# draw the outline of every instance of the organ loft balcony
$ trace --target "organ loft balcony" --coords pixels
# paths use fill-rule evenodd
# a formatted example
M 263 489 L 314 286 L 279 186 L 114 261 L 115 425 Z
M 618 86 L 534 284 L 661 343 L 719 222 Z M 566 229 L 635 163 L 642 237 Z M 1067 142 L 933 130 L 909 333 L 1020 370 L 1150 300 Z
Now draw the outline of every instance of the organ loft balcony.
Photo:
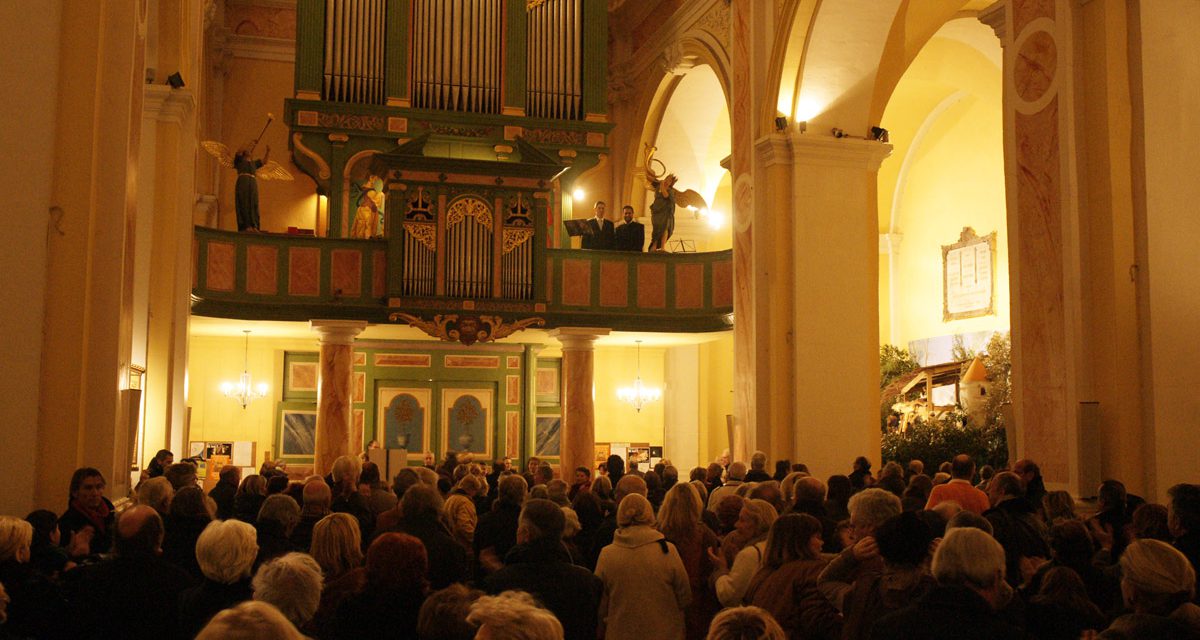
M 197 226 L 193 246 L 193 313 L 206 316 L 268 320 L 351 319 L 425 326 L 450 316 L 482 318 L 508 326 L 587 326 L 636 331 L 707 332 L 731 327 L 734 271 L 731 252 L 652 253 L 574 249 L 562 222 L 575 216 L 571 194 L 588 172 L 619 172 L 607 165 L 613 154 L 607 98 L 607 14 L 604 2 L 500 0 L 297 0 L 296 11 L 295 85 L 282 113 L 289 147 L 284 169 L 310 178 L 320 202 L 309 234 L 244 233 Z M 617 191 L 646 190 L 640 181 Z M 265 211 L 273 205 L 266 197 L 259 204 Z

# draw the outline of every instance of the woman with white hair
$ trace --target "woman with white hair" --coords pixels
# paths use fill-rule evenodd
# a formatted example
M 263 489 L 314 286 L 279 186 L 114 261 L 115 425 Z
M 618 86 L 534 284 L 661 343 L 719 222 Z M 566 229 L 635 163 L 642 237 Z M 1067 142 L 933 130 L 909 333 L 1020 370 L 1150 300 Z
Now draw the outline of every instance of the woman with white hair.
M 322 586 L 322 577 L 321 568 L 311 556 L 302 553 L 292 552 L 263 564 L 256 573 L 252 581 L 254 600 L 268 603 L 274 606 L 297 628 L 303 628 L 313 617 L 319 605 Z
M 529 594 L 519 591 L 506 591 L 494 596 L 482 596 L 471 605 L 467 620 L 471 624 L 479 626 L 475 638 L 489 640 L 562 640 L 564 636 L 563 627 L 556 617 L 549 611 L 540 607 Z
M 34 529 L 28 521 L 8 516 L 0 516 L 0 583 L 7 589 L 10 602 L 8 606 L 8 622 L 0 628 L 0 637 L 8 637 L 5 632 L 15 638 L 32 637 L 57 637 L 63 633 L 65 603 L 57 586 L 47 578 L 38 573 L 30 562 Z
M 677 640 L 685 636 L 684 608 L 691 602 L 691 590 L 686 570 L 674 545 L 655 529 L 655 516 L 649 501 L 641 494 L 631 494 L 623 498 L 617 509 L 617 529 L 612 543 L 601 550 L 595 572 L 604 585 L 599 615 L 606 640 L 629 637 L 633 634 L 649 638 Z
M 746 500 L 739 515 L 735 528 L 742 538 L 748 541 L 738 553 L 731 568 L 722 554 L 708 550 L 708 555 L 714 566 L 710 580 L 722 605 L 728 607 L 741 605 L 747 589 L 752 579 L 762 566 L 768 533 L 779 514 L 771 504 L 762 499 Z
M 258 550 L 255 528 L 240 520 L 212 521 L 200 535 L 196 544 L 196 557 L 205 580 L 199 585 L 181 592 L 179 602 L 179 622 L 181 631 L 188 637 L 194 636 L 215 613 L 252 598 L 251 572 Z
M 1121 569 L 1121 590 L 1125 603 L 1132 612 L 1117 618 L 1099 637 L 1106 639 L 1167 638 L 1191 638 L 1200 636 L 1200 608 L 1193 604 L 1196 576 L 1193 568 L 1185 555 L 1170 545 L 1157 540 L 1141 539 L 1126 547 L 1119 562 Z

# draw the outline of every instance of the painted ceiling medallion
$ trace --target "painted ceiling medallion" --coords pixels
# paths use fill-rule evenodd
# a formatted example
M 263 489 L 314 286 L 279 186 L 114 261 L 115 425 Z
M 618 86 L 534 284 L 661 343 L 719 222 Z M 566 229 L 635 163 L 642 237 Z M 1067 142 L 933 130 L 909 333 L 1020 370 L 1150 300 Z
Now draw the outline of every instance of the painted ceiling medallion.
M 425 320 L 418 316 L 400 312 L 389 314 L 389 320 L 395 322 L 402 321 L 424 332 L 431 337 L 450 342 L 458 341 L 468 347 L 477 342 L 491 342 L 508 336 L 532 326 L 544 326 L 545 320 L 539 317 L 527 318 L 506 324 L 501 316 L 484 315 L 476 316 L 461 316 L 457 314 L 435 315 L 432 320 Z

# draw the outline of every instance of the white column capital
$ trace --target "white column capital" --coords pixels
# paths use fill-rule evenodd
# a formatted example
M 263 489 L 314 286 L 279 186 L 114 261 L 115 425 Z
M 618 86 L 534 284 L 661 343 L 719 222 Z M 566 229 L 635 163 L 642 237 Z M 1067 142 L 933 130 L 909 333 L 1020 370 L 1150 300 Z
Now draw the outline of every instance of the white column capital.
M 793 131 L 787 135 L 790 142 L 792 161 L 794 165 L 814 165 L 828 167 L 859 168 L 869 171 L 877 170 L 884 159 L 891 155 L 892 145 L 877 141 L 850 137 L 836 138 L 832 136 L 818 135 Z
M 549 335 L 559 341 L 564 351 L 594 351 L 594 343 L 597 338 L 608 335 L 612 330 L 605 328 L 562 327 L 550 331 Z
M 146 84 L 143 90 L 143 108 L 142 115 L 144 119 L 179 124 L 192 113 L 195 107 L 195 99 L 190 89 L 184 88 L 174 89 L 167 85 Z
M 320 337 L 320 343 L 325 344 L 352 345 L 356 336 L 366 328 L 368 323 L 364 321 L 338 320 L 310 320 L 310 326 Z

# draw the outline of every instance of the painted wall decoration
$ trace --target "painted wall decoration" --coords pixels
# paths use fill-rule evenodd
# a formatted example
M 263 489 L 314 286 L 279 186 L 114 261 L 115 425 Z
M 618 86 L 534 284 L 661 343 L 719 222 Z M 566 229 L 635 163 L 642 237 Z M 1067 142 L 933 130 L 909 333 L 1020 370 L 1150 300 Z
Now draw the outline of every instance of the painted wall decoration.
M 485 458 L 492 457 L 492 443 L 494 428 L 493 406 L 494 402 L 494 393 L 492 389 L 447 389 L 442 390 L 442 440 L 444 448 L 462 452 L 466 451 Z
M 510 369 L 519 369 L 521 364 L 521 360 L 520 356 L 506 356 L 506 367 Z
M 520 387 L 520 377 L 516 375 L 508 375 L 506 378 L 506 403 L 510 405 L 519 405 L 521 400 Z
M 428 354 L 405 354 L 382 353 L 374 355 L 374 365 L 378 367 L 386 366 L 405 367 L 427 367 L 431 366 L 431 356 Z
M 300 391 L 315 392 L 317 389 L 317 362 L 300 362 L 290 361 L 288 369 L 288 380 L 287 389 L 290 391 Z
M 382 447 L 386 449 L 405 449 L 410 452 L 409 457 L 420 459 L 430 443 L 430 417 L 432 406 L 432 391 L 427 388 L 406 388 L 380 387 L 378 394 L 378 406 L 377 429 L 382 425 L 383 436 Z
M 561 416 L 555 415 L 553 416 L 537 416 L 535 432 L 535 456 L 561 456 Z
M 506 429 L 505 456 L 517 458 L 520 454 L 520 413 L 517 411 L 508 411 L 506 414 Z
M 366 372 L 353 372 L 353 402 L 360 403 L 365 402 Z
M 560 393 L 559 370 L 557 367 L 553 368 L 547 368 L 539 367 L 536 373 L 535 386 L 537 401 L 538 405 L 558 405 L 560 401 Z
M 316 425 L 317 411 L 310 410 L 283 409 L 281 413 L 281 435 L 280 452 L 283 457 L 307 457 L 315 455 Z

